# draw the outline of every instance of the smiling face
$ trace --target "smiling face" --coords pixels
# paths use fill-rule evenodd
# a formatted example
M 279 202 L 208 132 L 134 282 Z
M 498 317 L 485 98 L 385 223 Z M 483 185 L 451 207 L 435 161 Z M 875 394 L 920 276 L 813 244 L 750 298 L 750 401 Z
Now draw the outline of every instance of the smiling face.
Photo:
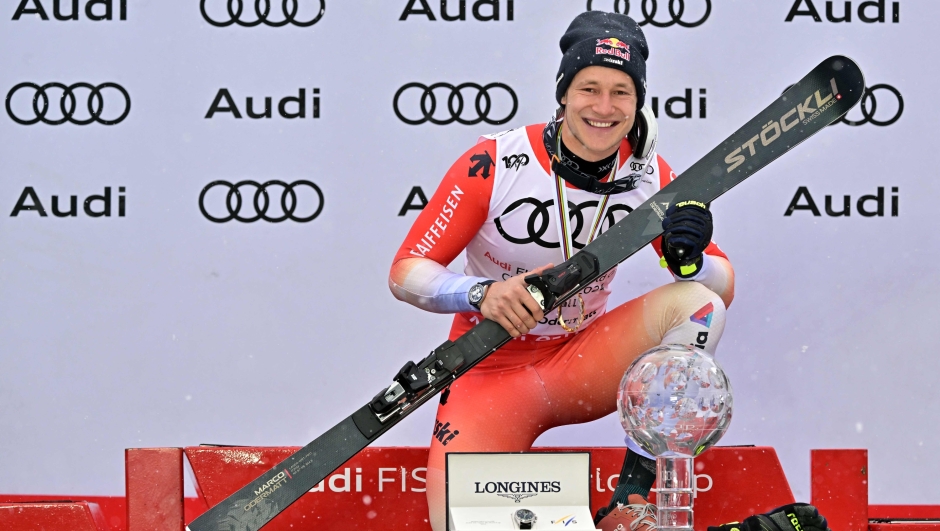
M 637 93 L 635 85 L 631 77 L 625 73 L 611 68 L 596 66 L 590 66 L 578 71 L 561 101 L 565 106 L 565 116 L 561 131 L 564 145 L 575 154 L 585 160 L 592 161 L 600 160 L 615 153 L 622 140 L 632 128 L 636 116 Z

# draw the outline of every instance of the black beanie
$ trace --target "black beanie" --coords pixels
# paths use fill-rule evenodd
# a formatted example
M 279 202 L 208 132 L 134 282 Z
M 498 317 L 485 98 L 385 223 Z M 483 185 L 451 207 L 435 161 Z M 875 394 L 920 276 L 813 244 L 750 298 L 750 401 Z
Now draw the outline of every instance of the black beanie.
M 587 66 L 603 66 L 622 71 L 632 78 L 637 90 L 637 111 L 644 106 L 646 92 L 646 60 L 648 56 L 648 47 L 644 34 L 636 21 L 626 15 L 615 13 L 596 11 L 588 11 L 578 15 L 571 23 L 559 42 L 563 55 L 556 79 L 556 100 L 560 103 L 576 73 Z

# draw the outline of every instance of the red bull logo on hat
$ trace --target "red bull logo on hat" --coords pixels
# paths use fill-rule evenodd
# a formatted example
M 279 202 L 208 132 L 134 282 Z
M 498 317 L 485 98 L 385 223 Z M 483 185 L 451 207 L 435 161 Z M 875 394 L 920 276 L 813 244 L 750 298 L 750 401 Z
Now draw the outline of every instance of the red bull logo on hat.
M 612 55 L 628 61 L 630 60 L 630 46 L 623 41 L 616 38 L 607 38 L 603 39 L 597 39 L 595 51 L 595 55 Z

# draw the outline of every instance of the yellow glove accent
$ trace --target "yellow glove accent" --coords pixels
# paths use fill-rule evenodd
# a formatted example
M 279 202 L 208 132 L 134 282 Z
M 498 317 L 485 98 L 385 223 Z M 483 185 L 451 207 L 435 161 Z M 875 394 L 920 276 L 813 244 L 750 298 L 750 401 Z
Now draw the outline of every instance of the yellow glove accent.
M 661 257 L 660 262 L 660 267 L 663 268 L 667 268 L 668 266 L 665 257 Z
M 683 276 L 687 276 L 693 274 L 697 271 L 697 267 L 694 263 L 690 265 L 686 266 L 680 266 L 680 274 Z

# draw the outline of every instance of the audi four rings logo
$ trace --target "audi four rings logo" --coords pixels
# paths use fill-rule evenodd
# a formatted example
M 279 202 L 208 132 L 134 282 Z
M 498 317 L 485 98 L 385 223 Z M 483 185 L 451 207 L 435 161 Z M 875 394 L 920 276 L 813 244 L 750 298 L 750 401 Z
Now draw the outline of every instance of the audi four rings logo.
M 216 180 L 205 186 L 199 196 L 199 209 L 208 220 L 217 223 L 223 223 L 233 220 L 250 223 L 260 220 L 276 223 L 291 220 L 303 223 L 311 221 L 320 215 L 325 201 L 322 192 L 318 186 L 311 181 L 299 180 L 289 184 L 278 180 L 272 180 L 262 183 L 246 180 L 233 184 L 226 181 Z M 270 197 L 275 192 L 280 193 L 280 201 L 276 203 L 276 197 Z M 215 188 L 219 189 L 217 193 L 209 193 Z M 212 202 L 211 206 L 207 207 L 207 202 Z
M 549 222 L 549 208 L 555 205 L 553 198 L 543 202 L 530 197 L 518 199 L 509 205 L 501 215 L 493 220 L 499 233 L 509 242 L 520 245 L 534 243 L 545 248 L 560 248 L 559 241 L 551 242 L 543 240 L 542 237 L 551 224 Z M 511 213 L 524 204 L 531 204 L 533 208 L 526 223 L 527 235 L 523 237 L 518 237 L 508 234 L 504 228 L 501 218 Z M 571 235 L 573 246 L 578 249 L 584 248 L 584 244 L 575 241 L 585 225 L 582 210 L 586 208 L 596 208 L 599 202 L 595 200 L 575 205 L 569 202 L 569 217 L 574 221 Z M 600 234 L 620 220 L 613 213 L 621 211 L 628 215 L 633 209 L 625 205 L 616 204 L 608 207 L 600 230 Z
M 131 104 L 129 93 L 118 84 L 109 82 L 97 85 L 81 82 L 70 85 L 54 82 L 41 85 L 29 82 L 16 84 L 8 93 L 5 102 L 6 112 L 14 122 L 23 125 L 31 125 L 40 122 L 51 125 L 58 125 L 68 122 L 78 125 L 88 125 L 95 122 L 105 125 L 114 125 L 124 120 L 130 112 Z M 57 106 L 51 103 L 57 96 L 59 104 Z M 78 101 L 85 101 L 87 105 L 81 105 Z
M 403 122 L 410 125 L 417 125 L 427 122 L 439 125 L 444 125 L 456 122 L 466 125 L 472 125 L 484 122 L 494 125 L 504 124 L 511 120 L 518 110 L 518 99 L 516 93 L 508 85 L 496 82 L 481 86 L 475 83 L 463 83 L 455 86 L 448 83 L 436 83 L 429 86 L 415 82 L 403 86 L 395 93 L 393 104 L 395 114 Z M 415 89 L 410 91 L 415 97 L 406 98 L 408 111 L 402 111 L 403 102 L 402 97 L 410 89 Z M 471 98 L 474 102 L 473 106 L 465 105 L 465 96 Z M 491 113 L 498 106 L 497 117 L 492 117 Z M 511 99 L 511 109 L 507 103 L 507 99 Z M 446 108 L 440 101 L 447 101 Z M 494 99 L 499 101 L 494 106 Z
M 862 115 L 862 120 L 850 120 L 847 115 L 842 117 L 838 122 L 844 123 L 850 126 L 859 126 L 868 123 L 877 126 L 886 126 L 891 125 L 898 121 L 902 114 L 904 109 L 904 103 L 900 92 L 892 86 L 885 84 L 876 84 L 866 89 L 861 101 L 860 108 Z M 878 106 L 878 101 L 876 98 L 875 91 L 882 90 L 892 94 L 896 99 L 897 107 L 893 115 L 889 118 L 882 116 L 882 119 L 876 118 Z
M 225 27 L 235 24 L 245 27 L 253 27 L 262 24 L 274 27 L 280 27 L 290 24 L 301 27 L 309 27 L 315 24 L 323 17 L 325 10 L 325 0 L 281 0 L 246 0 L 200 0 L 200 9 L 203 17 L 210 24 L 217 27 Z M 207 9 L 207 2 L 214 8 L 212 17 Z M 244 5 L 253 4 L 253 13 Z M 225 11 L 220 10 L 224 3 Z M 316 15 L 312 12 L 318 9 Z M 279 10 L 279 13 L 272 12 Z
M 639 22 L 640 27 L 649 24 L 658 27 L 667 27 L 677 25 L 688 28 L 696 27 L 702 25 L 709 17 L 712 9 L 711 0 L 704 0 L 704 13 L 696 21 L 693 15 L 686 16 L 686 0 L 662 0 L 662 4 L 667 4 L 668 12 L 670 18 L 668 21 L 661 15 L 657 21 L 657 14 L 661 7 L 660 0 L 639 0 L 643 20 Z M 613 0 L 612 10 L 617 13 L 630 14 L 630 0 Z M 592 11 L 594 0 L 587 0 L 587 10 Z M 690 0 L 690 3 L 702 4 L 697 0 Z M 640 19 L 634 16 L 635 19 Z

